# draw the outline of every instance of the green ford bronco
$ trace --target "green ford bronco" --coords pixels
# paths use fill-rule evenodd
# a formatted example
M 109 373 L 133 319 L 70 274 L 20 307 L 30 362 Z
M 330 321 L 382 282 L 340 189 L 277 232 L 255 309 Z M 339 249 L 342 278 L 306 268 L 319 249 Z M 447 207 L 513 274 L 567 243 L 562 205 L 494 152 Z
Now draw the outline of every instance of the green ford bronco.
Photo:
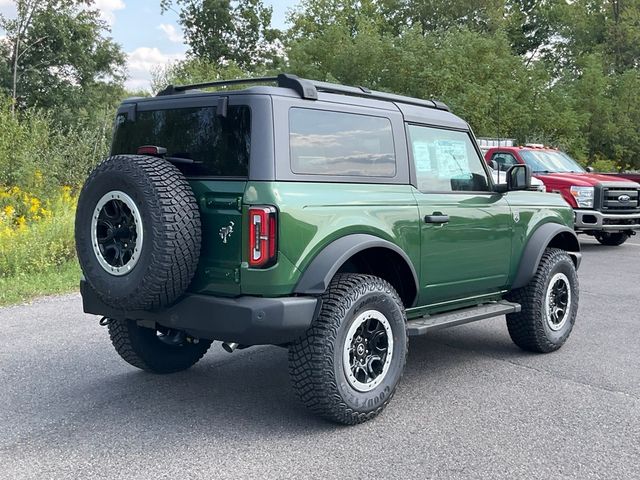
M 93 170 L 81 192 L 76 219 L 76 246 L 83 273 L 81 284 L 84 312 L 101 315 L 117 353 L 129 364 L 153 373 L 178 372 L 194 365 L 217 339 L 228 352 L 255 345 L 276 345 L 288 348 L 290 373 L 294 389 L 307 407 L 323 417 L 346 424 L 360 423 L 378 415 L 392 398 L 403 372 L 410 336 L 504 314 L 510 336 L 520 348 L 538 353 L 558 350 L 572 331 L 578 309 L 580 246 L 573 229 L 573 211 L 559 195 L 528 192 L 531 174 L 526 164 L 511 167 L 506 184 L 494 185 L 469 126 L 441 103 L 283 75 L 276 77 L 168 87 L 155 97 L 126 99 L 118 109 L 111 155 Z M 228 87 L 244 83 L 254 85 L 235 90 Z

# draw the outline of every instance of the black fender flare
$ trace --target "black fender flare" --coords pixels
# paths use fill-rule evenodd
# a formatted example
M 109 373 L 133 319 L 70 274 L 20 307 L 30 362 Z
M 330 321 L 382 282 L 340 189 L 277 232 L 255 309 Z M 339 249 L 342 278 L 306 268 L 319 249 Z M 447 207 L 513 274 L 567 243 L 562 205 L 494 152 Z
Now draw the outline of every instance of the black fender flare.
M 342 265 L 354 255 L 369 248 L 386 248 L 399 255 L 406 263 L 412 273 L 416 288 L 416 292 L 419 292 L 419 283 L 416 271 L 412 262 L 406 253 L 398 246 L 388 241 L 369 234 L 351 234 L 340 238 L 327 245 L 309 264 L 296 285 L 294 292 L 299 294 L 320 295 L 326 291 L 331 280 Z
M 529 239 L 524 249 L 516 274 L 512 283 L 511 289 L 521 288 L 528 284 L 535 274 L 545 249 L 560 235 L 562 236 L 564 245 L 559 247 L 566 250 L 578 268 L 581 260 L 580 245 L 576 234 L 574 230 L 562 225 L 555 223 L 546 223 L 536 229 Z

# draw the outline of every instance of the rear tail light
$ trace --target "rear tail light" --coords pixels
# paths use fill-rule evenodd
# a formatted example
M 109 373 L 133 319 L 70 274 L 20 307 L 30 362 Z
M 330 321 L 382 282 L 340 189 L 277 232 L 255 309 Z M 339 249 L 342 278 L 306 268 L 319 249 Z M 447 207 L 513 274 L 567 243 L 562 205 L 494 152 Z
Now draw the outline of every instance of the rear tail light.
M 277 257 L 277 211 L 275 207 L 271 206 L 255 206 L 249 208 L 249 266 L 255 268 L 266 268 L 275 264 Z

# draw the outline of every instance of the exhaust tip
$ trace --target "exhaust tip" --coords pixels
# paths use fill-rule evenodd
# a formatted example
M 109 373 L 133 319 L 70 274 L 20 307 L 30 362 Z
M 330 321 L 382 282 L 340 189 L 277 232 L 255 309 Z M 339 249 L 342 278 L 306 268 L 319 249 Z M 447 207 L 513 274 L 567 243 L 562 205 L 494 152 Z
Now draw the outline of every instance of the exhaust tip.
M 222 347 L 226 352 L 231 353 L 239 346 L 239 344 L 234 342 L 223 342 L 222 345 Z

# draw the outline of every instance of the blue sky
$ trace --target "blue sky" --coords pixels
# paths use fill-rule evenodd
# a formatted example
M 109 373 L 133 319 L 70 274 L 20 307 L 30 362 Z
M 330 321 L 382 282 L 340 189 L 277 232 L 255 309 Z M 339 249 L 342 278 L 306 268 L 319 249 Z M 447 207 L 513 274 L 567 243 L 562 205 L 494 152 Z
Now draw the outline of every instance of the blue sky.
M 182 33 L 177 22 L 177 13 L 170 11 L 161 16 L 159 4 L 159 0 L 95 0 L 96 6 L 102 10 L 105 17 L 110 23 L 114 40 L 121 44 L 129 59 L 128 64 L 129 79 L 126 85 L 132 89 L 145 89 L 149 88 L 150 71 L 158 66 L 183 58 L 186 50 L 182 37 Z M 285 26 L 286 11 L 297 3 L 297 0 L 263 0 L 265 4 L 273 6 L 273 25 L 280 28 Z
M 113 39 L 122 45 L 128 59 L 128 74 L 127 87 L 131 89 L 149 89 L 152 69 L 183 58 L 186 50 L 182 37 L 182 33 L 177 22 L 177 14 L 170 11 L 161 16 L 160 9 L 160 0 L 94 0 L 94 7 L 100 10 L 103 18 L 110 26 Z M 264 4 L 273 6 L 273 26 L 280 28 L 284 28 L 287 10 L 296 5 L 299 0 L 263 0 Z M 15 10 L 13 0 L 0 0 L 0 13 L 11 15 Z

